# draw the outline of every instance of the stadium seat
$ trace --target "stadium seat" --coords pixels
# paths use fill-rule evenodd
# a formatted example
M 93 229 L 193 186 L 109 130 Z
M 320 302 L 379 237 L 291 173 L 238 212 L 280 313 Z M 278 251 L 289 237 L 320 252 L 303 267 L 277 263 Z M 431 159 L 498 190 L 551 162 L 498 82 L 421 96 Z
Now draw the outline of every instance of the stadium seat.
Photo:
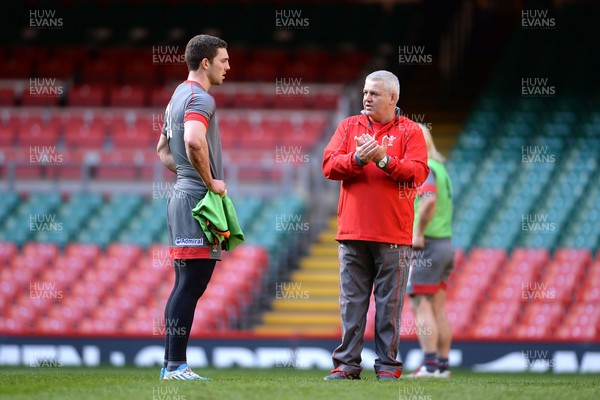
M 149 66 L 149 62 L 150 54 L 144 54 L 140 57 L 124 64 L 121 73 L 121 81 L 126 84 L 147 85 L 155 83 L 155 74 L 158 69 L 153 65 Z
M 75 86 L 70 89 L 67 94 L 67 102 L 70 107 L 98 107 L 106 105 L 106 92 L 104 86 L 85 84 L 80 86 Z
M 18 59 L 13 57 L 7 60 L 5 59 L 3 63 L 0 64 L 0 76 L 5 77 L 9 77 L 19 79 L 28 79 L 33 76 L 32 73 L 32 64 L 29 60 L 23 59 Z
M 151 92 L 150 99 L 150 107 L 158 107 L 162 110 L 164 110 L 169 102 L 175 90 L 175 86 L 171 85 L 159 87 L 154 87 Z M 217 103 L 221 106 L 220 102 Z
M 563 312 L 563 305 L 557 302 L 552 303 L 531 303 L 526 306 L 523 316 L 519 321 L 512 329 L 512 336 L 518 339 L 544 339 L 550 336 L 551 332 L 555 330 L 557 323 Z
M 39 121 L 32 120 L 21 124 L 18 137 L 20 146 L 27 147 L 32 146 L 43 150 L 52 155 L 57 150 L 53 149 L 45 149 L 49 146 L 54 146 L 57 144 L 58 134 L 58 125 L 54 124 L 49 125 L 45 125 Z M 40 154 L 39 163 L 49 162 Z
M 11 242 L 0 242 L 0 264 L 5 265 L 13 259 L 17 253 L 17 247 L 15 243 Z
M 125 86 L 120 86 L 112 87 L 110 91 L 109 100 L 109 105 L 113 107 L 127 107 L 131 108 L 136 107 L 141 107 L 145 105 L 146 96 L 144 88 L 139 86 L 123 85 Z
M 17 138 L 20 127 L 19 123 L 16 119 L 12 119 L 5 123 L 0 123 L 0 147 L 11 147 L 15 145 L 15 139 Z
M 70 148 L 102 148 L 105 138 L 105 125 L 100 121 L 95 121 L 91 123 L 84 122 L 83 118 L 76 118 L 71 120 L 65 125 L 64 136 L 65 145 Z
M 516 296 L 512 296 L 511 300 L 501 300 L 484 303 L 482 310 L 476 314 L 475 325 L 473 329 L 473 335 L 478 338 L 493 338 L 498 339 L 507 337 L 509 329 L 515 324 L 519 308 L 519 303 L 515 301 Z
M 47 60 L 44 60 L 43 65 L 43 71 L 45 76 L 53 77 L 60 80 L 64 80 L 71 79 L 74 75 L 76 64 L 74 60 L 67 58 L 62 58 L 55 56 Z M 38 74 L 40 72 L 38 69 Z
M 94 83 L 109 84 L 115 82 L 117 77 L 119 67 L 117 64 L 118 57 L 108 57 L 104 56 L 92 61 L 85 61 L 81 68 L 81 81 L 87 83 Z

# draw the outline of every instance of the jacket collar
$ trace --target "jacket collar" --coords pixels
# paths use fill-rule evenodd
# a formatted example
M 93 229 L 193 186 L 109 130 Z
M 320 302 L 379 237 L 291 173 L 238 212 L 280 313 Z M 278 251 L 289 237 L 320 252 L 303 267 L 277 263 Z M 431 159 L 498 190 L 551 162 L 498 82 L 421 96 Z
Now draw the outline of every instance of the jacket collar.
M 359 122 L 364 126 L 370 129 L 371 129 L 371 125 L 364 109 L 360 111 Z M 402 116 L 402 111 L 399 107 L 395 107 L 395 116 L 391 124 L 389 124 L 387 129 L 388 129 L 394 126 L 398 125 L 400 117 Z

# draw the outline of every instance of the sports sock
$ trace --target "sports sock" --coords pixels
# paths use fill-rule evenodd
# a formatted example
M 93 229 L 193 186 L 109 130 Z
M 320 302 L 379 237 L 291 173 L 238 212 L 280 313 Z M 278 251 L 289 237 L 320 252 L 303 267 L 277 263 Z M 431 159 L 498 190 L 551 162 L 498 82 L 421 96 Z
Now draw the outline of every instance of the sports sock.
M 428 372 L 434 372 L 438 367 L 437 359 L 437 355 L 434 351 L 430 353 L 424 353 L 424 364 Z
M 163 362 L 163 368 L 167 368 L 168 364 L 168 360 L 165 359 Z
M 176 370 L 181 365 L 186 363 L 186 361 L 169 361 L 166 367 L 168 373 Z
M 441 372 L 443 372 L 449 369 L 449 361 L 447 357 L 438 357 L 438 367 Z

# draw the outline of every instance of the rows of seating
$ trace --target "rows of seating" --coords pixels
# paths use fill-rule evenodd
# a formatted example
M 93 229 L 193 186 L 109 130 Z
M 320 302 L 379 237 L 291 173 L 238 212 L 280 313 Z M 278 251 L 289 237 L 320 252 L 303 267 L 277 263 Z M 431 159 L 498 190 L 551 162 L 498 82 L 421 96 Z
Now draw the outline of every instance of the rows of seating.
M 22 110 L 4 113 L 5 119 L 0 125 L 0 176 L 7 178 L 13 176 L 17 179 L 55 179 L 68 180 L 89 178 L 103 180 L 146 180 L 173 179 L 172 173 L 160 165 L 155 151 L 163 126 L 163 113 L 139 110 L 123 112 L 109 110 L 64 110 L 50 115 Z M 220 126 L 225 165 L 231 167 L 238 165 L 266 166 L 279 164 L 297 167 L 304 164 L 304 155 L 309 154 L 325 132 L 328 125 L 328 113 L 319 111 L 282 111 L 274 116 L 264 110 L 246 111 L 224 111 L 220 114 Z M 273 168 L 263 171 L 240 168 L 237 178 L 241 180 L 280 180 L 282 168 Z
M 173 283 L 173 276 L 166 246 L 153 244 L 145 250 L 139 245 L 112 243 L 104 251 L 100 245 L 71 243 L 62 250 L 54 243 L 25 242 L 21 250 L 13 242 L 0 242 L 0 264 L 2 268 L 0 284 L 0 309 L 5 317 L 0 323 L 0 333 L 24 332 L 73 334 L 77 333 L 154 335 L 160 328 L 162 308 Z M 551 339 L 578 341 L 596 340 L 600 335 L 600 311 L 595 306 L 600 300 L 600 256 L 584 250 L 559 249 L 551 256 L 547 250 L 519 248 L 508 254 L 505 250 L 477 248 L 466 254 L 457 252 L 455 272 L 448 285 L 448 314 L 456 339 L 546 340 Z M 195 333 L 230 329 L 243 315 L 244 311 L 259 293 L 265 280 L 268 261 L 267 251 L 261 246 L 246 245 L 231 253 L 220 263 L 207 293 L 198 306 Z M 406 298 L 402 318 L 402 337 L 415 338 L 422 326 L 415 320 Z M 366 337 L 373 338 L 374 308 L 372 304 L 368 315 Z M 333 334 L 340 328 L 334 328 L 329 332 Z
M 12 242 L 0 242 L 0 314 L 0 334 L 20 334 L 24 333 L 51 334 L 165 336 L 164 306 L 174 283 L 172 264 L 166 245 L 153 245 L 145 249 L 137 245 L 113 243 L 104 250 L 98 245 L 71 243 L 62 251 L 56 244 L 28 242 L 20 249 Z M 268 254 L 261 246 L 243 245 L 226 254 L 216 269 L 207 291 L 197 306 L 192 337 L 207 332 L 230 329 L 236 326 L 241 317 L 260 292 L 268 265 Z
M 6 60 L 0 67 L 0 76 L 17 79 L 28 79 L 32 77 L 64 79 L 74 79 L 77 84 L 87 83 L 118 84 L 133 84 L 151 86 L 175 80 L 183 80 L 187 75 L 187 68 L 184 61 L 184 46 L 153 46 L 146 48 L 106 48 L 93 51 L 86 48 L 55 48 L 21 47 L 12 49 L 4 56 Z M 250 51 L 240 48 L 228 48 L 231 68 L 225 78 L 232 81 L 263 82 L 272 82 L 277 78 L 301 78 L 306 82 L 333 82 L 344 83 L 354 79 L 368 59 L 368 53 L 353 51 L 295 50 L 261 49 Z
M 598 69 L 598 63 L 593 56 L 593 26 L 581 22 L 581 14 L 592 19 L 596 12 L 582 14 L 578 4 L 561 10 L 561 30 L 529 30 L 516 27 L 486 88 L 465 122 L 462 132 L 448 162 L 448 168 L 453 180 L 455 212 L 454 239 L 458 247 L 468 250 L 472 247 L 492 247 L 510 249 L 517 247 L 547 248 L 570 247 L 596 250 L 600 245 L 600 203 L 598 195 L 600 165 L 598 161 L 600 150 L 600 115 L 597 110 L 600 100 L 589 77 Z M 563 59 L 573 59 L 572 64 L 559 63 Z
M 458 251 L 455 264 L 455 271 L 449 282 L 446 308 L 455 340 L 541 340 L 592 341 L 600 339 L 600 309 L 596 306 L 600 300 L 600 251 L 593 259 L 591 251 L 560 248 L 552 255 L 545 249 L 515 248 L 511 254 L 502 249 L 474 248 L 467 254 Z M 401 334 L 406 338 L 416 338 L 419 331 L 425 329 L 414 316 L 406 297 L 401 322 Z M 367 320 L 366 336 L 372 338 L 374 330 L 374 302 L 373 298 Z
M 172 192 L 172 183 L 163 183 L 153 188 L 153 199 L 131 194 L 105 196 L 94 193 L 81 193 L 68 196 L 54 193 L 30 194 L 25 197 L 13 193 L 0 196 L 0 223 L 5 228 L 0 233 L 0 263 L 2 270 L 0 292 L 0 309 L 7 317 L 0 325 L 0 332 L 7 333 L 27 332 L 72 334 L 77 333 L 151 335 L 159 326 L 165 301 L 172 285 L 172 272 L 167 272 L 172 261 L 168 259 L 166 219 L 166 199 Z M 245 311 L 262 295 L 261 286 L 278 273 L 276 260 L 285 259 L 294 242 L 295 232 L 277 226 L 277 221 L 285 216 L 303 216 L 306 204 L 299 198 L 288 195 L 279 195 L 268 201 L 256 196 L 245 196 L 235 200 L 238 219 L 247 236 L 244 247 L 227 254 L 216 273 L 195 317 L 199 322 L 194 332 L 233 329 L 245 318 L 252 318 Z
M 594 258 L 589 250 L 559 248 L 551 256 L 547 249 L 517 248 L 510 254 L 500 249 L 473 249 L 463 263 L 457 266 L 455 279 L 451 279 L 448 292 L 448 305 L 456 333 L 470 337 L 496 339 L 504 338 L 521 339 L 553 339 L 582 341 L 595 340 L 600 336 L 600 312 L 595 306 L 600 298 L 600 253 Z
M 600 297 L 600 250 L 595 254 L 588 249 L 558 248 L 553 252 L 544 248 L 517 247 L 512 250 L 475 247 L 468 250 L 456 249 L 454 270 L 448 283 L 446 309 L 453 328 L 454 338 L 461 340 L 544 340 L 555 339 L 577 341 L 597 340 L 600 336 L 600 310 L 596 306 Z M 282 283 L 276 288 L 271 310 L 264 313 L 262 320 L 254 329 L 259 334 L 305 334 L 322 335 L 340 332 L 339 307 L 339 261 L 334 237 L 337 229 L 337 219 L 333 218 L 299 264 L 300 268 L 291 275 L 289 282 Z M 416 321 L 406 296 L 401 321 L 401 336 L 414 339 L 423 328 L 420 321 Z M 367 338 L 374 338 L 375 307 L 373 296 L 369 309 L 365 334 Z
M 492 96 L 483 98 L 469 118 L 448 163 L 448 169 L 453 179 L 455 206 L 455 238 L 458 246 L 465 249 L 475 246 L 506 248 L 517 246 L 554 248 L 559 247 L 571 247 L 595 249 L 600 245 L 600 202 L 598 202 L 600 137 L 600 118 L 597 111 L 577 110 L 575 104 L 568 101 L 548 102 L 543 99 L 521 99 L 513 101 Z
M 4 117 L 0 123 L 0 148 L 26 148 L 30 146 L 55 146 L 59 149 L 142 149 L 155 148 L 164 125 L 164 114 L 163 110 L 155 112 L 138 110 L 125 112 L 103 111 L 63 111 L 53 112 L 51 116 L 45 113 L 17 112 L 4 111 Z M 225 151 L 233 149 L 266 149 L 273 152 L 275 145 L 299 146 L 310 147 L 323 135 L 328 116 L 326 112 L 305 112 L 287 111 L 272 115 L 264 110 L 250 112 L 226 111 L 219 113 L 219 124 L 222 144 Z
M 110 107 L 128 108 L 145 107 L 166 107 L 176 87 L 174 84 L 156 87 L 151 87 L 140 84 L 105 85 L 96 83 L 75 85 L 66 80 L 58 80 L 54 78 L 36 78 L 32 81 L 20 81 L 12 86 L 0 88 L 0 106 L 33 106 Z M 340 92 L 336 85 L 321 85 L 302 77 L 275 78 L 267 84 L 256 87 L 250 85 L 226 84 L 231 87 L 213 88 L 211 92 L 219 108 L 311 109 L 326 110 L 336 109 Z M 182 75 L 179 83 L 187 77 Z
M 116 242 L 139 245 L 145 248 L 155 243 L 167 243 L 166 208 L 167 198 L 172 195 L 174 182 L 157 182 L 152 184 L 152 197 L 146 198 L 140 195 L 126 194 L 117 194 L 107 197 L 97 193 L 79 193 L 68 196 L 57 193 L 45 193 L 31 194 L 26 197 L 15 193 L 6 193 L 0 196 L 0 223 L 4 227 L 0 233 L 0 241 L 9 241 L 19 246 L 31 241 L 55 244 L 63 248 L 73 242 L 91 244 L 105 248 Z M 248 237 L 248 242 L 266 248 L 273 257 L 279 250 L 278 242 L 285 239 L 289 232 L 283 229 L 276 229 L 277 215 L 301 215 L 305 210 L 305 202 L 298 197 L 281 194 L 269 200 L 256 196 L 241 196 L 234 199 L 239 221 Z M 263 221 L 260 225 L 254 221 Z

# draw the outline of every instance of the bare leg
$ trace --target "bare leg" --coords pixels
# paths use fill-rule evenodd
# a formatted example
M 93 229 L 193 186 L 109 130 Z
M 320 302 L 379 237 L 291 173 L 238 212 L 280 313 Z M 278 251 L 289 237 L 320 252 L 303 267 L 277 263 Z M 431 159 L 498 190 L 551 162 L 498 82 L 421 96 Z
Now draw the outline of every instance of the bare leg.
M 445 310 L 446 296 L 446 292 L 444 289 L 440 289 L 433 297 L 432 303 L 433 313 L 434 313 L 437 327 L 437 347 L 438 357 L 447 358 L 450 350 L 451 345 L 452 333 L 451 326 L 448 320 Z
M 417 326 L 417 332 L 420 345 L 424 353 L 437 353 L 438 341 L 438 329 L 437 322 L 433 307 L 433 295 L 415 295 L 410 298 L 411 305 L 415 318 Z

